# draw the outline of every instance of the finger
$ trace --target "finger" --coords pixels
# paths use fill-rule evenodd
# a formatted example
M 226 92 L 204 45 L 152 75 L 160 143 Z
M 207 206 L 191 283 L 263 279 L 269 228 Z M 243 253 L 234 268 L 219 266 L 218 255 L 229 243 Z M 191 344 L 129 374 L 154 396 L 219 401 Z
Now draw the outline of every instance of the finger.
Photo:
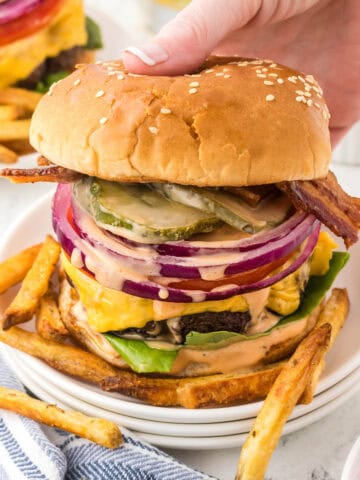
M 233 31 L 248 23 L 257 13 L 263 0 L 228 0 L 224 1 L 214 0 L 195 0 L 160 31 L 152 41 L 140 47 L 128 47 L 125 51 L 123 58 L 126 68 L 132 72 L 142 74 L 179 74 L 195 70 L 223 39 Z

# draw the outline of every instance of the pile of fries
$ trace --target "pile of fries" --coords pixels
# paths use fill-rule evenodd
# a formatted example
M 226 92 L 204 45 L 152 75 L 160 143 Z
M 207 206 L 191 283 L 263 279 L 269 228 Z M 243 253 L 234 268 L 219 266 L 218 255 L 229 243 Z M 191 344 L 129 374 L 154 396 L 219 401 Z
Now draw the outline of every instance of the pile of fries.
M 9 164 L 14 163 L 18 160 L 19 155 L 29 153 L 33 150 L 28 142 L 31 117 L 35 108 L 42 96 L 42 94 L 24 89 L 18 88 L 8 88 L 0 90 L 0 162 Z
M 64 289 L 73 289 L 59 271 L 57 266 L 61 247 L 51 236 L 47 236 L 44 243 L 30 247 L 0 264 L 0 294 L 22 281 L 19 291 L 3 313 L 0 341 L 8 345 L 38 358 L 60 371 L 98 385 L 105 390 L 119 391 L 156 405 L 195 408 L 250 402 L 266 397 L 262 408 L 242 449 L 236 478 L 243 480 L 260 480 L 264 478 L 268 463 L 281 435 L 283 427 L 296 404 L 311 402 L 320 376 L 325 364 L 324 357 L 332 346 L 348 314 L 349 300 L 345 289 L 333 289 L 329 299 L 319 307 L 316 326 L 300 344 L 289 359 L 249 373 L 223 374 L 192 378 L 167 378 L 141 375 L 117 368 L 83 348 L 73 345 L 71 334 L 66 326 L 70 324 L 66 316 L 71 314 L 71 295 L 65 295 Z M 69 430 L 111 448 L 118 446 L 121 441 L 121 435 L 117 426 L 104 420 L 89 419 L 80 413 L 66 413 L 56 407 L 48 408 L 41 401 L 28 399 L 24 394 L 15 393 L 0 387 L 0 408 L 6 408 L 45 423 Z M 16 326 L 32 319 L 35 314 L 36 332 L 27 331 Z

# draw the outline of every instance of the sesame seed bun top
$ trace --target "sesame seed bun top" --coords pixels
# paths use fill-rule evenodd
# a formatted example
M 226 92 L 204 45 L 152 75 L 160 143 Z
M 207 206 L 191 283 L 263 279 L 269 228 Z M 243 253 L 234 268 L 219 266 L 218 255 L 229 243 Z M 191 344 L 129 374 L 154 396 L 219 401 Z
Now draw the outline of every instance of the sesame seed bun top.
M 140 76 L 126 72 L 121 62 L 110 62 L 81 66 L 72 74 L 54 86 L 40 102 L 33 116 L 30 133 L 30 141 L 34 148 L 54 163 L 86 174 L 112 180 L 138 182 L 161 181 L 202 186 L 243 186 L 322 177 L 327 174 L 331 151 L 328 127 L 329 114 L 319 86 L 311 75 L 305 75 L 269 60 L 212 57 L 195 74 L 171 77 Z

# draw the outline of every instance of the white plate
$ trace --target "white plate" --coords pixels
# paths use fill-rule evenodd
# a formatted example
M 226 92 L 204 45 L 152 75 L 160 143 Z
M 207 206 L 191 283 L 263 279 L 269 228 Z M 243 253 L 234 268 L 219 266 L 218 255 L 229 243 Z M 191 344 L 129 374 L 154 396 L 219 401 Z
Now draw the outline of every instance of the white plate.
M 85 399 L 80 400 L 70 393 L 62 390 L 55 384 L 43 379 L 40 375 L 33 371 L 30 366 L 26 363 L 28 356 L 22 355 L 21 357 L 12 355 L 12 365 L 15 372 L 30 389 L 27 380 L 34 382 L 41 387 L 44 391 L 60 401 L 66 403 L 73 408 L 83 411 L 87 408 L 88 413 L 104 417 L 125 427 L 140 432 L 161 435 L 195 437 L 210 437 L 247 433 L 251 428 L 254 418 L 220 423 L 198 424 L 180 424 L 176 423 L 151 421 L 127 416 L 101 408 L 97 405 L 94 405 Z M 310 405 L 306 405 L 304 409 L 299 409 L 290 416 L 290 421 L 309 413 L 322 407 L 327 403 L 339 397 L 355 385 L 359 384 L 360 376 L 360 367 L 352 373 L 334 386 L 328 391 L 318 395 Z M 298 413 L 302 410 L 302 414 Z
M 99 389 L 55 371 L 37 359 L 32 358 L 27 361 L 42 377 L 55 380 L 60 388 L 103 408 L 139 418 L 177 423 L 207 423 L 228 421 L 254 417 L 258 412 L 261 402 L 244 405 L 211 409 L 188 410 L 180 408 L 168 408 L 146 405 L 131 398 L 114 393 L 103 392 Z M 360 297 L 357 290 L 360 283 L 360 269 L 356 267 L 360 264 L 360 244 L 352 248 L 352 259 L 337 280 L 336 285 L 341 286 L 347 286 L 352 304 L 349 317 L 333 349 L 327 357 L 327 365 L 317 391 L 319 393 L 327 390 L 360 366 L 360 324 L 356 314 L 360 309 Z M 52 231 L 51 224 L 51 199 L 53 195 L 49 194 L 39 200 L 16 221 L 8 231 L 0 246 L 0 258 L 4 258 L 30 245 L 43 240 L 45 234 Z M 13 292 L 9 292 L 0 298 L 0 311 L 8 302 Z M 305 408 L 300 406 L 295 409 Z
M 236 434 L 220 436 L 216 436 L 212 435 L 208 437 L 178 436 L 178 424 L 171 427 L 176 430 L 170 435 L 150 434 L 139 431 L 132 430 L 139 438 L 147 442 L 164 448 L 201 450 L 208 449 L 231 448 L 242 446 L 247 436 L 248 432 Z M 117 415 L 93 406 L 65 394 L 55 389 L 53 395 L 45 391 L 44 384 L 39 385 L 34 379 L 30 379 L 28 375 L 21 368 L 17 370 L 17 374 L 22 382 L 39 398 L 49 403 L 56 403 L 62 408 L 78 410 L 90 416 L 99 416 L 118 423 L 117 419 Z M 307 426 L 312 423 L 321 419 L 336 409 L 357 391 L 352 385 L 343 394 L 316 410 L 297 419 L 287 422 L 283 431 L 283 435 L 287 435 Z M 359 382 L 356 387 L 360 387 Z

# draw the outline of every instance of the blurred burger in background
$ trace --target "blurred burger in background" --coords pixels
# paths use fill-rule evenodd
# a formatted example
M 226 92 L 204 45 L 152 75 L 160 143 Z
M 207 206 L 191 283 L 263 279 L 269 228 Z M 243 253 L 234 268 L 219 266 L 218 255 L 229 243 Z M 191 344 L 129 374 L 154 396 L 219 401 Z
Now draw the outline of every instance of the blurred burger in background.
M 69 74 L 74 68 L 77 63 L 89 62 L 93 60 L 95 50 L 102 47 L 100 30 L 98 26 L 92 19 L 85 17 L 83 0 L 6 0 L 0 2 L 0 88 L 11 86 L 17 86 L 43 93 L 47 91 L 53 83 Z

